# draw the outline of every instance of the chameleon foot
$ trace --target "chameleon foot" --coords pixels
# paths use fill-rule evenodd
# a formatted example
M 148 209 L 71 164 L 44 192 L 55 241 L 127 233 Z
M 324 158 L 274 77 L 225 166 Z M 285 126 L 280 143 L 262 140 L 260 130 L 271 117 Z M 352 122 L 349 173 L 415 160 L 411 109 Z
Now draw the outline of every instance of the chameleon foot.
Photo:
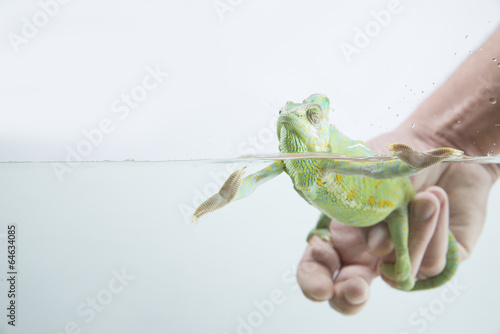
M 242 183 L 243 174 L 246 167 L 244 167 L 238 170 L 237 170 L 230 175 L 221 188 L 218 193 L 209 198 L 198 207 L 195 211 L 192 218 L 195 222 L 202 216 L 206 214 L 214 211 L 219 209 L 223 207 L 232 201 L 236 195 Z
M 418 151 L 414 149 L 408 145 L 400 143 L 395 143 L 393 144 L 388 144 L 387 146 L 393 154 L 397 156 L 401 160 L 407 164 L 415 168 L 422 169 L 429 167 L 442 161 L 454 157 L 464 157 L 463 151 L 458 150 L 451 148 L 446 147 L 433 149 L 423 152 Z
M 331 233 L 330 233 L 329 229 L 313 229 L 309 234 L 307 238 L 307 242 L 310 244 L 313 236 L 316 235 L 322 239 L 322 240 L 330 243 L 332 239 Z
M 396 273 L 396 265 L 392 264 L 381 264 L 380 271 L 383 275 L 396 282 L 399 288 L 399 289 L 407 291 L 411 290 L 415 284 L 415 280 L 411 277 L 409 272 L 401 271 Z

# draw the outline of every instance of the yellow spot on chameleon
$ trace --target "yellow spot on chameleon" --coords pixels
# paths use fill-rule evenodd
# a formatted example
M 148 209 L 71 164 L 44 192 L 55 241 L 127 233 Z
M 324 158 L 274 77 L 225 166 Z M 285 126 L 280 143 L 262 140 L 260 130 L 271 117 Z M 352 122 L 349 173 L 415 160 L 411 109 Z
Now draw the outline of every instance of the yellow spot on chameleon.
M 274 162 L 276 166 L 279 166 L 281 164 L 277 161 Z
M 372 194 L 368 200 L 368 204 L 371 206 L 373 206 L 375 203 L 375 198 L 373 194 Z
M 323 184 L 322 180 L 318 178 L 316 181 L 316 182 L 318 186 L 322 186 Z
M 362 177 L 362 181 L 364 184 L 365 180 L 365 177 Z
M 392 201 L 390 200 L 380 200 L 378 203 L 378 207 L 382 208 L 382 207 L 386 206 L 391 208 L 392 210 L 394 207 L 394 205 Z
M 407 231 L 407 227 L 405 226 L 403 226 L 403 231 L 406 232 Z
M 336 180 L 339 185 L 340 185 L 342 178 L 343 177 L 339 174 L 336 174 Z
M 357 188 L 357 185 L 355 185 L 354 189 L 350 191 L 350 192 L 347 197 L 348 197 L 349 200 L 352 200 L 355 196 Z
M 267 166 L 266 169 L 271 169 L 271 167 L 269 166 Z
M 382 180 L 379 180 L 375 186 L 375 190 L 376 189 L 382 184 Z
M 350 165 L 351 161 L 348 161 L 347 160 L 346 165 Z
M 393 160 L 389 160 L 388 163 L 389 165 L 392 164 Z

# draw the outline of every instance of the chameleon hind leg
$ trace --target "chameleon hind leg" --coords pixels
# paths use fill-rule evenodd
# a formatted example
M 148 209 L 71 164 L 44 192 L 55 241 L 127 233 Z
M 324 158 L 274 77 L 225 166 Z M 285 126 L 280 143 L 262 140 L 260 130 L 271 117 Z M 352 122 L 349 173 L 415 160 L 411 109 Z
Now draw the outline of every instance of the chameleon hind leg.
M 332 236 L 331 235 L 329 228 L 331 220 L 331 218 L 324 214 L 321 214 L 316 226 L 308 235 L 307 240 L 307 242 L 310 242 L 311 238 L 315 235 L 319 236 L 322 240 L 329 242 L 330 241 Z
M 447 254 L 446 265 L 443 271 L 438 275 L 424 280 L 420 280 L 416 282 L 414 287 L 413 287 L 412 291 L 419 290 L 429 289 L 437 287 L 442 285 L 449 281 L 453 276 L 457 270 L 459 263 L 460 259 L 458 245 L 454 236 L 450 230 L 449 234 Z
M 395 264 L 383 264 L 380 269 L 382 274 L 397 283 L 399 288 L 403 290 L 411 290 L 414 286 L 415 282 L 413 277 L 411 275 L 411 265 L 408 247 L 408 212 L 406 207 L 402 207 L 392 212 L 386 219 L 388 225 L 391 238 L 393 241 L 395 249 L 396 260 Z

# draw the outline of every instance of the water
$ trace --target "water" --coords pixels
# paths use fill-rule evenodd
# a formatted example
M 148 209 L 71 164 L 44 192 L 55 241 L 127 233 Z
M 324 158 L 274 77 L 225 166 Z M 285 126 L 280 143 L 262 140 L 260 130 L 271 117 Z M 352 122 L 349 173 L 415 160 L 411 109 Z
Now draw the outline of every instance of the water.
M 60 333 L 74 325 L 85 333 L 238 333 L 238 327 L 252 322 L 254 333 L 330 333 L 333 327 L 343 333 L 371 332 L 374 326 L 390 333 L 417 333 L 419 328 L 414 321 L 424 319 L 419 310 L 424 306 L 435 319 L 427 333 L 463 332 L 463 323 L 455 319 L 467 318 L 486 329 L 496 326 L 500 290 L 495 288 L 500 271 L 497 247 L 500 228 L 498 224 L 500 189 L 497 185 L 491 193 L 486 226 L 471 259 L 462 265 L 457 276 L 456 291 L 448 287 L 419 293 L 404 293 L 388 287 L 378 279 L 373 282 L 370 302 L 356 319 L 341 316 L 333 312 L 326 303 L 312 303 L 301 294 L 294 277 L 295 268 L 306 246 L 305 238 L 318 216 L 317 211 L 296 194 L 288 177 L 282 175 L 259 188 L 252 196 L 204 217 L 196 224 L 188 222 L 194 207 L 221 184 L 241 159 L 228 162 L 83 162 L 59 179 L 56 163 L 0 163 L 0 266 L 3 272 L 0 283 L 1 299 L 4 306 L 7 302 L 7 225 L 17 224 L 17 330 L 21 333 Z M 278 294 L 280 302 L 262 310 L 267 301 Z M 6 332 L 7 327 L 4 315 L 0 324 L 0 332 Z M 251 162 L 249 169 L 258 169 L 266 164 Z

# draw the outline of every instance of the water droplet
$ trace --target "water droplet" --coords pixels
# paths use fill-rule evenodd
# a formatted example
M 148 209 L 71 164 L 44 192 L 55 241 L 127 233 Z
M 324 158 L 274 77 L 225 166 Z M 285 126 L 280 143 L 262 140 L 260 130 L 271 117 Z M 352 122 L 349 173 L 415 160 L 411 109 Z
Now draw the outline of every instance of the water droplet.
M 482 47 L 478 50 L 481 51 L 482 51 L 483 48 Z
M 494 141 L 493 146 L 496 146 L 496 143 Z
M 498 63 L 497 66 L 500 67 L 500 63 Z
M 493 156 L 494 154 L 494 152 L 493 151 L 489 151 L 487 155 L 489 156 Z
M 454 55 L 457 55 L 457 52 L 455 52 Z
M 400 116 L 398 115 L 400 114 L 396 114 L 396 117 Z
M 459 120 L 458 119 L 457 124 L 460 124 L 462 122 Z
M 435 115 L 437 114 L 433 114 L 433 117 L 437 116 Z
M 424 92 L 425 91 L 420 92 L 423 94 Z
M 389 109 L 391 109 L 390 105 L 388 108 Z
M 415 123 L 412 123 L 411 127 L 414 128 L 415 127 Z
M 468 53 L 470 54 L 472 51 L 470 49 Z
M 497 102 L 497 100 L 496 99 L 492 97 L 492 98 L 489 99 L 489 102 L 492 104 L 496 104 Z
M 497 61 L 497 58 L 495 57 L 496 58 L 492 58 L 493 61 Z
M 500 127 L 500 123 L 496 123 L 495 125 L 496 127 Z
M 435 85 L 435 82 L 433 82 L 432 85 Z

